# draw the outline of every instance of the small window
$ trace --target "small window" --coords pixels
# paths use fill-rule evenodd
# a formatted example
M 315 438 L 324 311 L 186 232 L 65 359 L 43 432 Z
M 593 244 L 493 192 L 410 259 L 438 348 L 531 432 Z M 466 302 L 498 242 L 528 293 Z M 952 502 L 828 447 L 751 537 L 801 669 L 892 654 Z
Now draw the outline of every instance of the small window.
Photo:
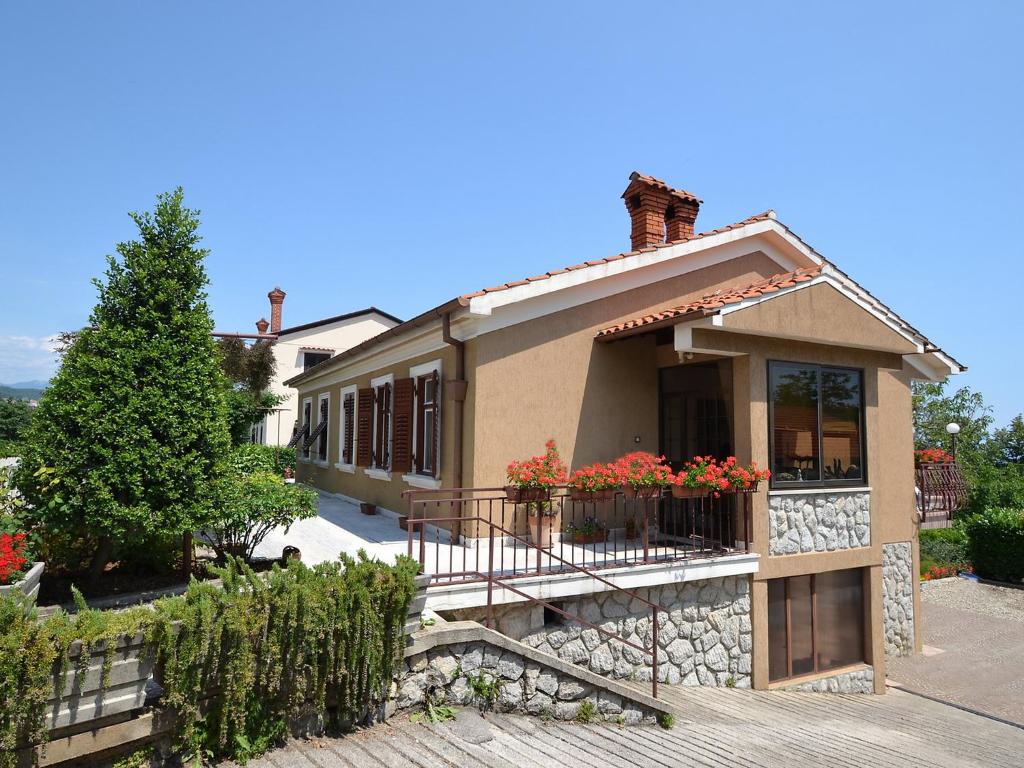
M 331 357 L 330 353 L 303 352 L 303 371 L 306 371 L 315 366 L 327 360 Z
M 428 374 L 418 377 L 416 387 L 416 426 L 415 471 L 419 474 L 436 477 L 438 466 L 439 428 L 439 409 L 438 405 L 439 389 L 439 374 L 434 370 Z
M 858 568 L 771 580 L 768 584 L 769 679 L 773 681 L 826 671 L 864 662 L 864 645 L 863 572 Z
M 354 389 L 343 393 L 342 413 L 343 419 L 341 430 L 341 463 L 350 466 L 354 464 L 355 432 L 355 421 L 356 393 Z
M 373 455 L 373 467 L 379 469 L 386 470 L 390 469 L 392 429 L 392 384 L 390 380 L 380 383 L 374 387 L 374 432 Z
M 320 397 L 319 406 L 319 414 L 318 427 L 320 427 L 320 433 L 318 437 L 317 448 L 317 457 L 319 461 L 327 462 L 328 456 L 328 437 L 329 411 L 329 395 L 324 395 Z
M 866 480 L 863 423 L 863 374 L 861 370 L 772 361 L 769 365 L 772 486 L 861 484 Z

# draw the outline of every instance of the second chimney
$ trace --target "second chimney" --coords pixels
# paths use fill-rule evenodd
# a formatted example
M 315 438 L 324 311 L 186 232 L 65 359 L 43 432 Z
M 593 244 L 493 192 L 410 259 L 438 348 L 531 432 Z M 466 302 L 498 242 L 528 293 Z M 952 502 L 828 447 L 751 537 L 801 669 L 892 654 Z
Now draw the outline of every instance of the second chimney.
M 631 218 L 631 248 L 636 250 L 667 242 L 683 240 L 693 236 L 695 221 L 702 201 L 687 191 L 672 188 L 660 179 L 634 172 L 630 176 L 630 182 L 622 196 Z
M 276 334 L 281 330 L 282 322 L 282 312 L 283 304 L 286 294 L 280 287 L 275 287 L 268 295 L 271 307 L 270 332 Z

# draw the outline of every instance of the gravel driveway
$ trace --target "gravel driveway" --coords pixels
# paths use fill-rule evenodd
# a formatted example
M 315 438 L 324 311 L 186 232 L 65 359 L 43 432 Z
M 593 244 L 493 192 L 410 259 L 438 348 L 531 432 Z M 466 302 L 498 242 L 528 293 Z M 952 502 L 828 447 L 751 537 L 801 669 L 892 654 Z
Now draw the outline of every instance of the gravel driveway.
M 887 678 L 908 689 L 937 697 L 1024 725 L 1024 590 L 983 584 L 963 579 L 945 579 L 940 581 L 923 583 L 921 591 L 924 653 L 914 656 L 888 660 Z

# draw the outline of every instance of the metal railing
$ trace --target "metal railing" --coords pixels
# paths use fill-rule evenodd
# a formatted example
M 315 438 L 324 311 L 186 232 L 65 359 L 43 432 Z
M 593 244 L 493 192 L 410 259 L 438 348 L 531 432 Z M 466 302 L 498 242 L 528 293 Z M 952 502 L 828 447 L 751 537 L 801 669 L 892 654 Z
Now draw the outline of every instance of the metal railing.
M 565 489 L 556 489 L 545 500 L 516 503 L 508 499 L 503 488 L 406 491 L 409 507 L 405 525 L 408 532 L 408 555 L 417 559 L 423 572 L 430 575 L 433 584 L 485 582 L 487 590 L 486 625 L 493 628 L 495 588 L 506 590 L 528 602 L 542 606 L 603 636 L 650 656 L 652 668 L 652 695 L 657 697 L 659 657 L 659 614 L 664 609 L 630 589 L 623 588 L 596 572 L 604 568 L 721 556 L 750 551 L 752 492 L 726 494 L 720 497 L 676 498 L 664 490 L 647 499 L 620 492 L 600 501 L 581 500 Z M 518 577 L 575 572 L 634 599 L 651 611 L 650 644 L 639 644 L 511 584 Z M 461 537 L 468 543 L 461 546 L 452 545 Z
M 951 521 L 956 513 L 966 505 L 968 498 L 968 487 L 957 463 L 933 464 L 921 464 L 915 468 L 916 501 L 922 524 L 947 523 Z

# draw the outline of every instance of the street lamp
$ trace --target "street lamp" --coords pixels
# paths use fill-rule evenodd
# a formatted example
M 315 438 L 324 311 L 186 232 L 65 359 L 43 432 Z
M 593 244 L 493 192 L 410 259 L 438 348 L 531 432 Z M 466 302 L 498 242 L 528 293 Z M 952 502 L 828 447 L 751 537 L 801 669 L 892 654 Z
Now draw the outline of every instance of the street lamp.
M 952 422 L 946 425 L 946 431 L 951 437 L 952 444 L 951 447 L 951 451 L 954 461 L 956 457 L 956 446 L 957 436 L 961 430 L 960 425 L 954 422 Z

